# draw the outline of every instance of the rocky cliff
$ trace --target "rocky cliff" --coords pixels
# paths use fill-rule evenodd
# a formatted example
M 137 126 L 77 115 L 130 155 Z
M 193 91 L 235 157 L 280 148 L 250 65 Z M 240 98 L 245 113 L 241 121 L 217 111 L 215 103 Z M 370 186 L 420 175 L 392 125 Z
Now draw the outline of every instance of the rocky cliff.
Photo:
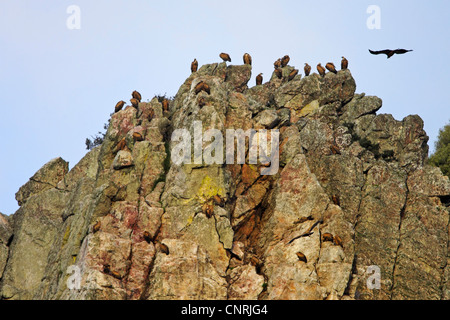
M 60 158 L 52 160 L 37 172 L 16 194 L 20 209 L 10 217 L 0 215 L 0 296 L 6 299 L 450 299 L 449 216 L 450 182 L 439 170 L 427 165 L 428 139 L 419 116 L 409 116 L 398 122 L 391 115 L 377 113 L 382 106 L 381 98 L 355 93 L 356 85 L 349 69 L 336 74 L 297 76 L 289 82 L 287 76 L 294 67 L 285 66 L 282 80 L 274 76 L 262 85 L 248 87 L 252 66 L 220 64 L 203 65 L 184 82 L 166 112 L 156 98 L 135 108 L 130 106 L 112 115 L 104 143 L 91 151 L 69 171 L 67 162 Z M 201 121 L 203 132 L 215 128 L 226 136 L 226 129 L 279 129 L 279 170 L 273 175 L 261 175 L 266 163 L 222 164 L 173 164 L 171 134 L 177 129 L 193 130 L 195 121 Z M 210 93 L 194 91 L 200 80 L 210 85 Z

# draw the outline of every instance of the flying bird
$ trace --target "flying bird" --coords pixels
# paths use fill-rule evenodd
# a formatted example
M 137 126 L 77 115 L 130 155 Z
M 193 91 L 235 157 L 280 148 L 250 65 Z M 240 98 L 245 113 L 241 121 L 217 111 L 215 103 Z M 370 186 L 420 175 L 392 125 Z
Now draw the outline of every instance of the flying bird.
M 349 69 L 348 68 L 348 60 L 343 56 L 342 55 L 341 66 L 341 70 Z
M 116 113 L 122 109 L 125 104 L 125 101 L 122 100 L 118 102 L 115 107 L 115 113 Z
M 138 91 L 134 90 L 132 94 L 132 97 L 136 99 L 140 102 L 141 102 L 141 95 Z
M 198 67 L 198 62 L 195 58 L 194 60 L 191 64 L 191 71 L 192 73 L 197 71 Z
M 257 75 L 256 78 L 256 85 L 261 85 L 263 80 L 262 73 L 261 73 Z
M 289 64 L 290 58 L 288 55 L 286 55 L 282 58 L 281 59 L 281 67 L 283 67 L 287 66 L 288 62 Z
M 247 53 L 245 53 L 243 57 L 244 64 L 252 65 L 250 64 L 252 64 L 252 60 L 251 56 Z
M 305 76 L 309 76 L 311 70 L 311 66 L 307 63 L 306 62 L 304 68 Z
M 320 62 L 317 66 L 317 69 L 320 75 L 323 77 L 325 76 L 325 72 L 326 72 L 325 68 L 322 67 Z
M 298 73 L 300 71 L 297 69 L 295 69 L 291 71 L 288 77 L 288 81 L 289 81 L 293 80 Z
M 328 62 L 326 65 L 326 69 L 335 74 L 337 74 L 337 71 L 334 64 L 332 62 Z
M 388 59 L 394 55 L 395 54 L 403 54 L 414 50 L 398 49 L 394 50 L 386 49 L 387 50 L 374 51 L 369 49 L 369 52 L 374 55 L 382 54 L 386 54 Z
M 229 54 L 225 53 L 222 53 L 218 56 L 224 60 L 222 61 L 227 61 L 231 62 L 231 58 L 230 58 Z

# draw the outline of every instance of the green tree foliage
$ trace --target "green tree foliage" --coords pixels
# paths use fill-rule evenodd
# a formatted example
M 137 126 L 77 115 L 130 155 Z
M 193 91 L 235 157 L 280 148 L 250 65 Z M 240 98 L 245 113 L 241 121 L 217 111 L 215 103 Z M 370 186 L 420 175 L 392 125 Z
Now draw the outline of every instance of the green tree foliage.
M 86 148 L 87 150 L 91 150 L 97 146 L 101 145 L 103 143 L 106 132 L 109 126 L 109 119 L 108 122 L 104 124 L 104 132 L 100 132 L 100 130 L 95 136 L 91 136 L 92 140 L 88 138 L 86 138 L 85 145 L 86 143 Z
M 435 144 L 435 152 L 430 156 L 429 161 L 432 165 L 439 167 L 444 174 L 450 177 L 450 123 L 439 130 L 438 139 Z

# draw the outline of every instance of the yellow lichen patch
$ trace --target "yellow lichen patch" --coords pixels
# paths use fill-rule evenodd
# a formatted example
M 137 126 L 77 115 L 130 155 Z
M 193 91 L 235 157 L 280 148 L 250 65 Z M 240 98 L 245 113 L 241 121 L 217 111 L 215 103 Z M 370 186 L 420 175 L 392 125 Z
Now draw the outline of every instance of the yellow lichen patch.
M 312 113 L 318 109 L 320 105 L 319 104 L 318 100 L 315 100 L 313 101 L 301 109 L 298 115 L 301 117 L 304 117 Z
M 68 225 L 65 232 L 63 237 L 62 246 L 63 246 L 67 243 L 70 233 L 70 225 Z
M 290 101 L 286 103 L 285 107 L 289 109 L 296 110 L 298 110 L 301 106 L 303 103 L 303 95 L 301 94 L 297 94 L 299 95 L 294 96 Z
M 200 187 L 198 191 L 198 196 L 202 202 L 204 202 L 210 199 L 215 195 L 224 196 L 225 192 L 224 191 L 210 176 L 206 175 L 203 179 Z
M 185 227 L 188 227 L 192 224 L 194 216 L 193 215 L 189 217 L 187 221 L 187 223 Z

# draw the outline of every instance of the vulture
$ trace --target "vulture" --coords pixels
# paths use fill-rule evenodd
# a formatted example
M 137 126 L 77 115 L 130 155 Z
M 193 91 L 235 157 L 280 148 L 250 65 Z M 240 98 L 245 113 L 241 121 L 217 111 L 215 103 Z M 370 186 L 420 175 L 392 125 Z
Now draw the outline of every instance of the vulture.
M 289 81 L 293 80 L 298 73 L 300 71 L 297 69 L 295 69 L 291 71 L 288 77 L 288 81 Z
M 227 61 L 231 62 L 231 58 L 230 58 L 229 54 L 225 53 L 222 53 L 218 56 L 224 60 L 222 61 Z
M 136 99 L 140 102 L 141 102 L 141 94 L 137 91 L 135 90 L 134 92 L 133 90 L 132 97 Z
M 261 73 L 257 75 L 256 78 L 256 85 L 261 85 L 263 80 L 262 73 Z
M 134 132 L 132 135 L 134 141 L 142 141 L 144 140 L 143 136 L 139 133 L 138 132 Z
M 281 59 L 281 67 L 283 67 L 287 66 L 290 60 L 290 57 L 287 55 L 286 55 L 282 58 Z
M 251 56 L 247 53 L 245 53 L 243 57 L 244 64 L 252 65 L 250 64 L 252 64 L 252 60 Z
M 277 59 L 274 63 L 274 68 L 276 69 L 281 67 L 281 59 Z
M 335 74 L 337 74 L 337 71 L 333 63 L 329 62 L 326 65 L 326 69 Z
M 195 58 L 194 60 L 191 64 L 191 71 L 192 73 L 197 71 L 198 67 L 198 62 Z
M 307 263 L 307 259 L 305 255 L 301 252 L 297 252 L 296 254 L 299 260 L 299 261 L 303 261 L 303 262 Z
M 278 78 L 279 79 L 283 78 L 282 77 L 282 69 L 280 68 L 276 68 L 274 72 Z
M 387 49 L 383 50 L 375 51 L 369 49 L 369 52 L 374 55 L 382 54 L 386 54 L 388 59 L 394 55 L 395 54 L 403 54 L 414 50 L 399 49 L 393 50 Z
M 317 69 L 319 73 L 322 77 L 325 76 L 325 68 L 322 67 L 320 62 L 317 66 Z
M 311 70 L 311 66 L 307 63 L 306 62 L 304 68 L 305 76 L 309 76 Z
M 341 65 L 341 70 L 349 69 L 348 68 L 348 60 L 346 58 L 342 56 Z
M 166 99 L 165 98 L 162 102 L 163 109 L 164 111 L 168 111 L 169 109 L 169 101 Z
M 340 246 L 343 247 L 343 243 L 341 238 L 337 235 L 335 236 L 334 237 L 334 242 L 335 244 Z
M 138 108 L 138 106 L 139 100 L 137 98 L 134 98 L 130 99 L 130 101 L 133 107 Z
M 330 233 L 324 233 L 322 236 L 322 241 L 329 241 L 333 242 L 333 235 Z
M 115 111 L 116 113 L 122 109 L 125 104 L 125 101 L 122 100 L 118 102 L 115 107 Z

